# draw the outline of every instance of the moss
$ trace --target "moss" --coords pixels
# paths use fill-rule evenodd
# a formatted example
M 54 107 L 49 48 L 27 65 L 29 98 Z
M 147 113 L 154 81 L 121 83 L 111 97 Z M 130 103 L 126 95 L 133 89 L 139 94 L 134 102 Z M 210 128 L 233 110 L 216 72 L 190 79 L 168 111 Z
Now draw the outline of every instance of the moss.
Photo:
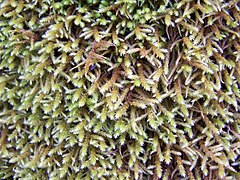
M 236 0 L 230 1 L 225 0 L 215 1 L 171 0 L 167 1 L 131 0 L 104 1 L 96 0 L 79 1 L 75 0 L 64 0 L 60 1 L 44 0 L 19 1 L 13 0 L 0 0 L 0 115 L 0 179 L 154 179 L 214 179 L 218 178 L 237 179 L 239 175 L 240 138 L 239 102 L 240 98 L 239 87 L 240 78 L 239 13 L 239 5 Z

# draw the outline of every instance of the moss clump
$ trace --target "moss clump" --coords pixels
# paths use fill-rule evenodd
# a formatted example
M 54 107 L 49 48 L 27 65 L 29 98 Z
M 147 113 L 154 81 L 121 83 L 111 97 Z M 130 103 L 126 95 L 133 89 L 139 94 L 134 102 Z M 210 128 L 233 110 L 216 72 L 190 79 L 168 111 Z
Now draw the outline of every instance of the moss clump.
M 240 140 L 239 87 L 240 78 L 239 7 L 237 0 L 205 0 L 201 1 L 185 0 L 164 0 L 160 1 L 140 0 L 119 0 L 115 1 L 99 0 L 89 0 L 85 1 L 69 0 L 54 1 L 50 0 L 0 0 L 0 111 L 0 179 L 7 179 L 155 179 L 203 179 L 206 175 L 210 179 L 222 178 L 237 179 L 239 175 Z

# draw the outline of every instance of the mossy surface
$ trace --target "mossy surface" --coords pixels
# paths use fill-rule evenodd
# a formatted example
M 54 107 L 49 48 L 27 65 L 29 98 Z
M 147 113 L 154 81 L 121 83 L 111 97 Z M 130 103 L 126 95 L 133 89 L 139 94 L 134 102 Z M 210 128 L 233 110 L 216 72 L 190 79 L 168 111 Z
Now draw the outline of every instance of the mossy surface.
M 166 179 L 235 179 L 239 178 L 240 154 L 240 119 L 239 108 L 240 92 L 239 88 L 240 76 L 240 55 L 239 2 L 235 0 L 118 0 L 114 1 L 100 0 L 81 1 L 77 0 L 0 0 L 0 162 L 0 179 L 102 179 Z

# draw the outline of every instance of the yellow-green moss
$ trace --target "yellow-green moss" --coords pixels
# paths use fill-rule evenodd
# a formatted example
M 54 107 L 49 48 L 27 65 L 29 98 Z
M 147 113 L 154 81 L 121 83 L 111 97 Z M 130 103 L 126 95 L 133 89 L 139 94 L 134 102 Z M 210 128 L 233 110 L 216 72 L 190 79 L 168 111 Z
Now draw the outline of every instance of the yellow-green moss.
M 107 179 L 204 179 L 205 175 L 210 179 L 223 178 L 236 180 L 240 161 L 240 128 L 239 99 L 240 68 L 239 59 L 240 55 L 239 4 L 238 0 L 122 0 L 111 1 L 105 0 L 89 0 L 85 1 L 73 0 L 0 0 L 0 133 L 0 179 L 7 179 Z

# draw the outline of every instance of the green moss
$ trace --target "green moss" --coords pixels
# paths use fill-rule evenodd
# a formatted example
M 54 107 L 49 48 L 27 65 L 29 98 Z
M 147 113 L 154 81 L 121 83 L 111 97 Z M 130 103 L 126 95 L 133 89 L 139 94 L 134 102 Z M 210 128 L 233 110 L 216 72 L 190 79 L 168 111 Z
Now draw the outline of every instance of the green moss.
M 239 9 L 237 1 L 213 1 L 171 0 L 167 1 L 131 0 L 104 1 L 96 0 L 79 1 L 75 0 L 64 0 L 60 1 L 44 0 L 21 1 L 13 0 L 0 0 L 0 134 L 0 179 L 149 179 L 204 179 L 205 176 L 214 179 L 220 178 L 235 179 L 239 178 L 240 132 L 239 100 L 240 66 L 239 62 L 240 52 Z

